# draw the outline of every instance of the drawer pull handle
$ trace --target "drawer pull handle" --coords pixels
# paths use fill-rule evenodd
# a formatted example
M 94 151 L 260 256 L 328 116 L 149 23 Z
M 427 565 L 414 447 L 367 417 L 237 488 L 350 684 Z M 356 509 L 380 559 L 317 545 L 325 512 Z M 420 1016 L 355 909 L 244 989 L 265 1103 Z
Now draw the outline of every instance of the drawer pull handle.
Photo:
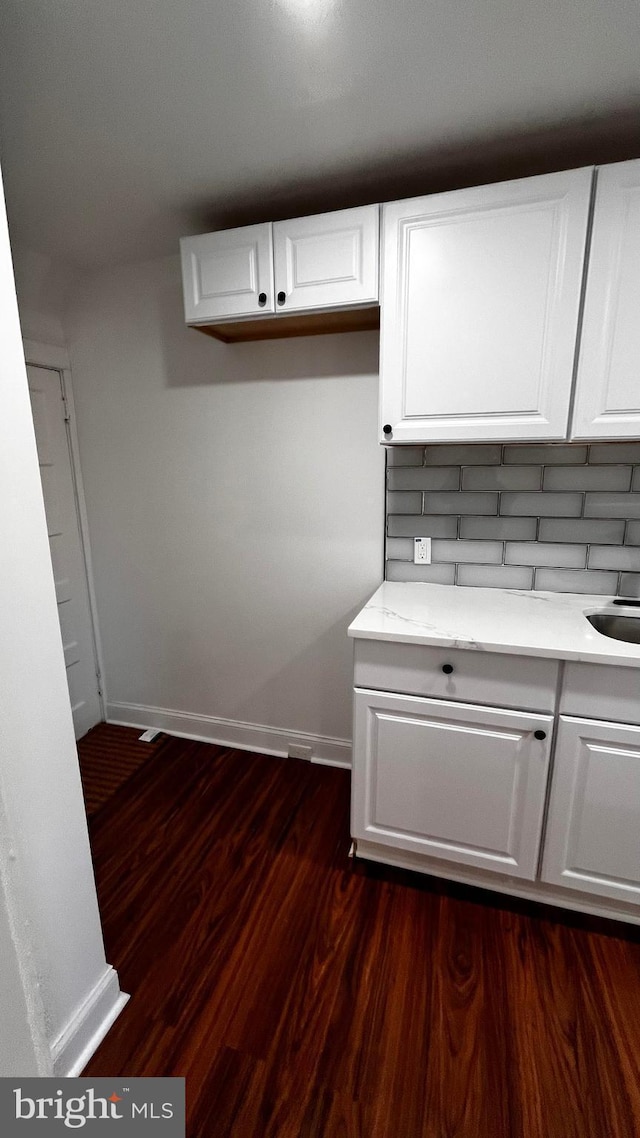
M 453 665 L 449 664 L 444 664 L 442 667 L 442 672 L 447 675 L 453 674 L 454 669 Z
M 534 735 L 535 739 L 540 740 L 544 740 L 546 737 L 546 731 L 538 729 L 534 731 Z

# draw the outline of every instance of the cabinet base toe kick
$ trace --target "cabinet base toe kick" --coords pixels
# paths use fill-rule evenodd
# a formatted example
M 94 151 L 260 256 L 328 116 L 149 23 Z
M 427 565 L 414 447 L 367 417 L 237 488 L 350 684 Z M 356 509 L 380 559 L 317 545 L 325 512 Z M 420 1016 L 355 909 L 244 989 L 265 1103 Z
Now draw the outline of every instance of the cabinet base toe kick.
M 455 868 L 439 861 L 422 855 L 396 849 L 358 838 L 354 838 L 354 855 L 356 859 L 380 863 L 461 884 L 567 910 L 584 913 L 594 917 L 611 919 L 640 926 L 640 905 L 616 903 L 606 898 L 586 897 L 578 891 L 574 892 L 564 887 L 558 888 L 541 881 L 526 881 L 492 871 L 485 872 L 471 868 Z

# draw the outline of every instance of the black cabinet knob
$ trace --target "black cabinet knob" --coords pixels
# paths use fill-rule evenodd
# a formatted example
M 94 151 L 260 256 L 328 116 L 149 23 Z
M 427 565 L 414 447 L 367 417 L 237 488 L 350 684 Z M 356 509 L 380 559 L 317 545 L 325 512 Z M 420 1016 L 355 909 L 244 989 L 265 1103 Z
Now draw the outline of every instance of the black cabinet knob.
M 386 436 L 387 435 L 392 433 L 392 428 L 391 424 L 385 424 L 383 427 L 383 432 Z
M 279 305 L 284 305 L 284 304 L 286 300 L 286 293 L 283 291 L 279 291 L 277 295 L 277 300 Z
M 534 731 L 534 737 L 538 740 L 544 740 L 546 737 L 546 732 L 543 730 L 538 730 Z
M 263 307 L 266 303 L 267 299 L 267 295 L 265 292 L 261 292 L 258 297 L 258 302 L 259 306 Z
M 453 665 L 449 664 L 444 664 L 442 667 L 442 671 L 443 673 L 448 675 L 453 673 L 454 669 Z

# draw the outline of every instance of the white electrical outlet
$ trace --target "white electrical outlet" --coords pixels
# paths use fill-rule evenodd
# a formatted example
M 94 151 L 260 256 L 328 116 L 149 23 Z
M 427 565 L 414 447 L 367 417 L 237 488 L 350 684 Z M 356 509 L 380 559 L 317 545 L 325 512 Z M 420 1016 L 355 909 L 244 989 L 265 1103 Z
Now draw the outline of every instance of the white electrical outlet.
M 414 564 L 431 564 L 431 538 L 425 537 L 416 537 L 414 540 Z

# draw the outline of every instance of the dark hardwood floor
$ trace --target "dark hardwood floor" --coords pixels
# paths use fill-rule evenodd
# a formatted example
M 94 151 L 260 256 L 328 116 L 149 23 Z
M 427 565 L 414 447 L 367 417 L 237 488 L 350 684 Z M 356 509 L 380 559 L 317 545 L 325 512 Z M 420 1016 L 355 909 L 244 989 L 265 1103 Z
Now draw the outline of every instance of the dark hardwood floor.
M 108 801 L 142 764 L 148 760 L 166 737 L 160 734 L 152 743 L 140 742 L 141 729 L 129 728 L 99 723 L 78 741 L 78 755 L 86 812 L 90 818 Z
M 636 930 L 617 925 L 587 932 L 578 920 L 380 867 L 355 866 L 349 859 L 349 775 L 343 771 L 168 738 L 98 812 L 90 827 L 108 957 L 133 998 L 90 1063 L 84 1075 L 186 1075 L 189 1138 L 636 1138 L 640 1133 L 640 947 Z

